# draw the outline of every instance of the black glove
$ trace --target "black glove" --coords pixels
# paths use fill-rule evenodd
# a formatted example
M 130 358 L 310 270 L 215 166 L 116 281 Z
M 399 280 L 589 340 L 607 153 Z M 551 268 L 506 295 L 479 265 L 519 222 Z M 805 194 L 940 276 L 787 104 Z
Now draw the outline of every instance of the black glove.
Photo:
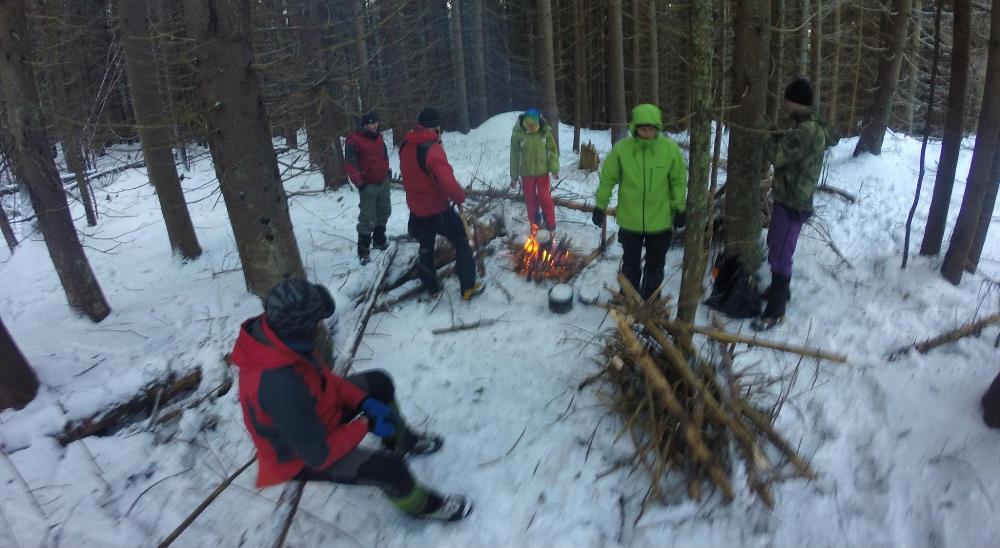
M 686 221 L 686 213 L 683 211 L 679 211 L 674 213 L 674 220 L 673 225 L 674 229 L 679 229 L 685 227 Z
M 595 208 L 592 215 L 592 220 L 593 224 L 599 227 L 603 226 L 605 219 L 606 215 L 604 210 L 599 208 Z

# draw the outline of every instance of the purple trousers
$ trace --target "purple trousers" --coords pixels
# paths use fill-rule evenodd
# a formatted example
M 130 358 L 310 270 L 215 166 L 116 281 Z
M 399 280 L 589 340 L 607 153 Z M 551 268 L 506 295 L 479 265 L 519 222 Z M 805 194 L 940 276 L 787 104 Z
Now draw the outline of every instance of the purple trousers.
M 768 251 L 768 261 L 772 272 L 788 276 L 792 275 L 793 256 L 803 224 L 808 220 L 810 214 L 800 212 L 776 202 L 774 204 L 767 237 Z

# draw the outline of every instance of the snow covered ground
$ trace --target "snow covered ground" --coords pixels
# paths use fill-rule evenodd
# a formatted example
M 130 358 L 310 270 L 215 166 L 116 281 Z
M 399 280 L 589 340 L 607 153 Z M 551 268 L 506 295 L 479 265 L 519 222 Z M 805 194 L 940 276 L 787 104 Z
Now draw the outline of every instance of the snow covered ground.
M 547 285 L 528 284 L 511 273 L 506 250 L 487 259 L 487 292 L 469 304 L 460 300 L 454 278 L 438 302 L 409 301 L 372 318 L 354 368 L 384 368 L 395 376 L 403 410 L 412 421 L 446 436 L 442 452 L 410 463 L 418 478 L 439 490 L 467 493 L 477 504 L 472 517 L 458 524 L 429 524 L 404 518 L 372 488 L 309 484 L 288 540 L 288 546 L 484 547 L 719 546 L 1000 546 L 1000 432 L 984 427 L 977 401 L 1000 366 L 996 328 L 927 353 L 886 362 L 887 352 L 998 309 L 1000 293 L 985 280 L 1000 278 L 1000 225 L 994 226 L 978 273 L 954 288 L 938 275 L 939 259 L 911 256 L 909 269 L 899 270 L 904 227 L 919 159 L 919 141 L 889 134 L 882 156 L 851 158 L 855 140 L 845 140 L 832 152 L 828 182 L 860 197 L 854 205 L 828 193 L 818 195 L 818 214 L 800 241 L 788 319 L 773 337 L 850 354 L 850 364 L 804 363 L 777 425 L 821 473 L 817 481 L 792 480 L 776 485 L 776 508 L 768 511 L 741 483 L 734 503 L 721 507 L 717 500 L 652 507 L 634 524 L 648 480 L 626 470 L 600 475 L 630 452 L 628 437 L 614 443 L 623 421 L 609 414 L 594 389 L 576 390 L 579 381 L 598 370 L 595 359 L 610 329 L 601 309 L 578 303 L 569 315 L 553 315 L 546 306 Z M 25 241 L 14 255 L 0 254 L 0 315 L 42 380 L 42 391 L 25 410 L 0 413 L 0 442 L 6 455 L 0 469 L 0 546 L 147 546 L 160 542 L 217 484 L 253 456 L 234 391 L 185 412 L 178 425 L 148 428 L 146 422 L 108 437 L 93 436 L 62 448 L 52 436 L 68 421 L 90 415 L 171 371 L 204 370 L 203 387 L 215 386 L 234 372 L 224 361 L 242 320 L 260 312 L 259 300 L 246 292 L 235 246 L 210 161 L 203 155 L 183 181 L 204 255 L 187 265 L 171 257 L 155 197 L 143 171 L 133 170 L 102 181 L 96 193 L 102 219 L 94 229 L 77 220 L 92 264 L 114 312 L 100 325 L 71 315 L 41 238 L 27 222 L 19 227 Z M 345 188 L 335 193 L 296 194 L 289 200 L 296 234 L 310 276 L 336 292 L 339 322 L 333 333 L 339 350 L 345 347 L 357 314 L 351 300 L 364 291 L 388 253 L 376 251 L 372 264 L 361 268 L 354 255 L 357 193 Z M 266 546 L 276 534 L 275 504 L 282 488 L 254 489 L 255 465 L 239 477 L 173 545 L 178 546 Z M 445 146 L 462 184 L 506 186 L 508 136 L 516 114 L 502 114 L 466 135 L 446 134 Z M 554 194 L 580 200 L 592 199 L 598 176 L 577 170 L 570 128 L 562 127 L 563 179 Z M 559 233 L 584 251 L 596 247 L 600 235 L 585 213 L 559 210 Z M 736 366 L 774 376 L 795 367 L 797 359 L 764 350 L 740 353 Z M 613 285 L 621 249 L 616 243 L 607 257 L 572 282 L 579 289 Z M 394 189 L 390 236 L 405 233 L 407 212 L 402 192 Z M 950 220 L 957 215 L 971 153 L 970 139 L 960 161 Z M 320 176 L 287 174 L 286 189 L 294 193 L 322 187 Z M 933 181 L 932 169 L 914 222 L 914 250 L 919 245 Z M 474 330 L 433 336 L 432 328 L 492 318 L 498 323 Z M 668 291 L 678 288 L 682 250 L 676 245 L 668 255 Z M 587 132 L 604 157 L 611 146 L 607 132 Z M 400 242 L 397 264 L 415 255 L 416 244 Z M 508 205 L 504 215 L 521 220 L 524 206 Z M 940 150 L 932 143 L 927 153 L 931 169 Z M 293 150 L 282 160 L 302 164 L 301 154 Z M 138 152 L 121 147 L 117 160 Z M 730 320 L 731 331 L 749 327 Z

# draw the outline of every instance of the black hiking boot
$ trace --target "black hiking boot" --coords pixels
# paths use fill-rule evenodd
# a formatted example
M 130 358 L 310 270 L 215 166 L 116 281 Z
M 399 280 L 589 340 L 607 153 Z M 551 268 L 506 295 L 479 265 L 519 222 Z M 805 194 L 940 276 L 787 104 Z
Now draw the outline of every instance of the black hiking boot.
M 357 251 L 359 260 L 362 265 L 367 265 L 370 261 L 370 251 L 372 240 L 370 235 L 362 233 L 358 233 L 358 238 Z
M 431 494 L 426 506 L 424 510 L 418 513 L 410 514 L 413 517 L 420 519 L 443 521 L 459 521 L 469 516 L 473 510 L 473 504 L 466 496 L 453 494 L 451 495 L 443 495 Z
M 767 331 L 781 324 L 785 315 L 787 302 L 789 297 L 790 276 L 772 273 L 772 281 L 769 291 L 769 297 L 768 304 L 762 314 L 751 322 L 751 328 L 757 331 Z
M 372 240 L 372 247 L 379 250 L 384 250 L 388 249 L 389 245 L 386 234 L 386 226 L 379 226 L 374 229 Z
M 436 434 L 424 432 L 415 432 L 407 430 L 403 435 L 401 440 L 391 439 L 387 440 L 383 440 L 383 447 L 394 454 L 401 456 L 422 456 L 432 454 L 440 450 L 443 445 L 443 438 Z

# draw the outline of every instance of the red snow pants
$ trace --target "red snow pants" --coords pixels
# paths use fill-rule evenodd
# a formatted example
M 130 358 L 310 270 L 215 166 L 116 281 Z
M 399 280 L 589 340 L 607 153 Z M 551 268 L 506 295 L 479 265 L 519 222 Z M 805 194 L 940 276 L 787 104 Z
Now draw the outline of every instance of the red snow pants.
M 527 216 L 530 223 L 535 223 L 535 217 L 537 209 L 541 207 L 545 223 L 550 230 L 554 230 L 556 227 L 554 204 L 550 190 L 550 179 L 548 173 L 540 176 L 522 176 L 522 184 L 524 192 Z

